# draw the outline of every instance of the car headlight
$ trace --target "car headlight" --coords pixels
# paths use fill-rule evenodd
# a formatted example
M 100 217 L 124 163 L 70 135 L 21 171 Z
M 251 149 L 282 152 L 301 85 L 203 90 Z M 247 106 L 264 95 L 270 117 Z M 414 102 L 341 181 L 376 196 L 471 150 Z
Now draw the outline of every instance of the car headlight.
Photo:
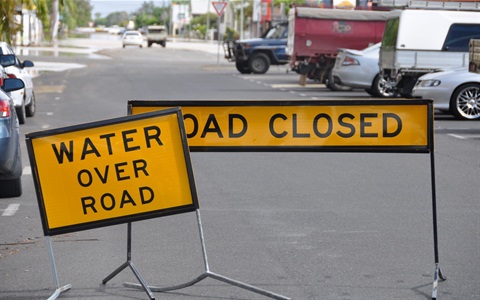
M 440 80 L 432 79 L 431 80 L 427 80 L 419 81 L 418 86 L 425 87 L 435 87 L 440 85 L 441 83 L 441 81 Z

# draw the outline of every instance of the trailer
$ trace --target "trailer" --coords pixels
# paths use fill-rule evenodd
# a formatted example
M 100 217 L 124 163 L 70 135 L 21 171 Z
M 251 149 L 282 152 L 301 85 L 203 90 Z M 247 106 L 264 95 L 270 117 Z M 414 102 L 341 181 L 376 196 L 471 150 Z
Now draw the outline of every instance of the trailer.
M 339 48 L 344 48 L 360 50 L 377 43 L 381 41 L 387 19 L 393 14 L 399 14 L 395 11 L 349 10 L 307 7 L 296 7 L 289 10 L 289 25 L 287 45 L 287 53 L 291 69 L 301 75 L 301 84 L 305 84 L 306 78 L 324 83 L 333 91 L 341 88 L 334 83 L 331 73 Z

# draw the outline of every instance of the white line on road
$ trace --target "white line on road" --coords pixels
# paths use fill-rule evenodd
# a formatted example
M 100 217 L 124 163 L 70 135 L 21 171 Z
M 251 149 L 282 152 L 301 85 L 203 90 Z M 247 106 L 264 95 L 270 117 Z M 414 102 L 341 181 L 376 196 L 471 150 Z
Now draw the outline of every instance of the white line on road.
M 13 204 L 9 204 L 7 208 L 4 210 L 3 211 L 2 216 L 12 216 L 17 212 L 20 205 L 20 204 L 15 203 Z

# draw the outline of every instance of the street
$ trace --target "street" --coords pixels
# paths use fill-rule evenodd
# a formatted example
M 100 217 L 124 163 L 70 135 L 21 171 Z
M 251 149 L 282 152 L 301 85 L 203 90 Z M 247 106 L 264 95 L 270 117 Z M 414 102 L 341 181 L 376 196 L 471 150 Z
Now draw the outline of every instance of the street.
M 192 166 L 199 199 L 203 231 L 210 270 L 238 281 L 294 299 L 340 299 L 344 300 L 431 299 L 435 266 L 432 220 L 432 197 L 429 155 L 408 153 L 252 152 L 191 152 Z M 210 46 L 209 51 L 197 51 L 194 47 L 177 47 L 170 43 L 165 47 L 137 48 L 105 47 L 94 55 L 85 53 L 52 55 L 47 51 L 32 51 L 19 57 L 42 63 L 66 63 L 76 67 L 58 71 L 40 71 L 34 82 L 37 105 L 37 114 L 20 127 L 23 138 L 27 133 L 125 116 L 128 100 L 362 100 L 371 99 L 365 91 L 332 92 L 323 85 L 310 82 L 305 86 L 298 85 L 299 77 L 284 66 L 274 66 L 264 75 L 242 75 Z M 438 299 L 480 299 L 480 293 L 480 158 L 480 121 L 457 121 L 452 115 L 436 113 L 434 126 L 439 259 L 442 272 L 448 279 L 438 284 Z M 24 168 L 22 197 L 0 199 L 0 233 L 0 299 L 47 299 L 56 290 L 46 239 L 43 235 L 41 219 L 26 144 L 22 146 Z M 144 291 L 123 286 L 125 282 L 139 283 L 131 269 L 127 268 L 103 285 L 101 281 L 127 261 L 127 223 L 106 227 L 51 236 L 59 285 L 71 284 L 73 288 L 61 294 L 60 299 L 149 299 Z M 196 213 L 185 213 L 132 223 L 132 261 L 145 281 L 152 286 L 174 286 L 190 281 L 205 271 Z M 167 292 L 154 292 L 156 299 L 269 299 L 265 296 L 210 278 L 189 287 Z

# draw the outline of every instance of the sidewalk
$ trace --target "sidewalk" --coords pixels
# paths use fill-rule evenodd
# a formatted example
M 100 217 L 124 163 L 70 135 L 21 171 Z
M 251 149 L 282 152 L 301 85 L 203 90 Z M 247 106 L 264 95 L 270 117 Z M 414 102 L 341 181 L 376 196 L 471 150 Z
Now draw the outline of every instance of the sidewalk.
M 119 36 L 115 35 L 97 34 L 87 38 L 70 38 L 58 41 L 58 46 L 30 47 L 17 46 L 16 49 L 18 55 L 35 56 L 39 56 L 43 53 L 47 52 L 55 57 L 61 56 L 62 53 L 74 53 L 84 55 L 92 59 L 110 59 L 110 57 L 97 53 L 104 49 L 119 49 L 123 47 Z M 195 39 L 175 38 L 168 38 L 166 47 L 175 49 L 196 50 L 219 55 L 220 60 L 224 60 L 223 45 L 219 45 L 217 41 L 208 41 Z M 49 62 L 33 60 L 35 65 L 30 72 L 35 77 L 42 71 L 63 71 L 68 69 L 81 68 L 86 65 L 67 63 Z

